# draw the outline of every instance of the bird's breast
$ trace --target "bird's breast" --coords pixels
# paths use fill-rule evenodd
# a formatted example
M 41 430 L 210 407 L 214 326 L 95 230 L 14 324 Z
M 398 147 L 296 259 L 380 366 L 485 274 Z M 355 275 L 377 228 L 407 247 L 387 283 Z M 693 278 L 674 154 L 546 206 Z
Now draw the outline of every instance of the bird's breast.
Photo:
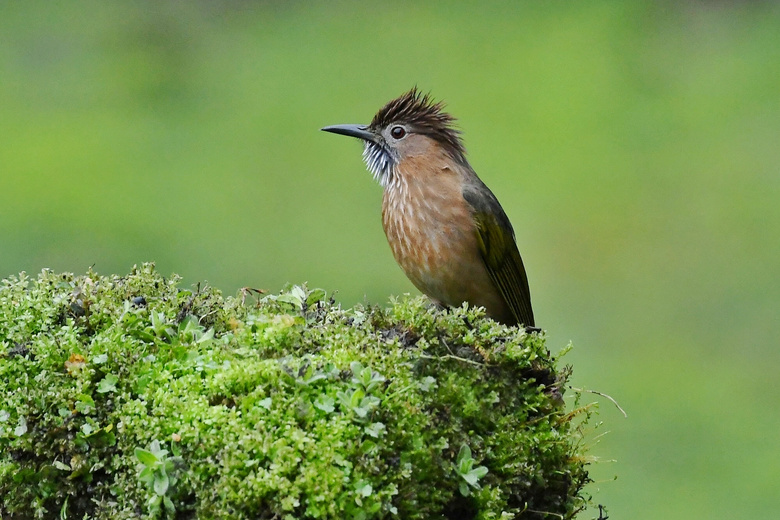
M 394 176 L 394 181 L 385 187 L 382 212 L 383 227 L 395 259 L 416 287 L 433 298 L 447 305 L 460 305 L 463 301 L 488 306 L 489 302 L 485 301 L 485 287 L 493 287 L 478 249 L 476 229 L 470 208 L 463 197 L 460 182 L 455 173 L 447 168 L 434 175 L 409 177 L 402 172 Z
M 470 215 L 460 208 L 457 200 L 453 200 L 440 193 L 422 186 L 400 181 L 397 186 L 386 189 L 383 201 L 383 226 L 395 258 L 414 282 L 430 276 L 450 262 L 452 253 L 457 249 L 468 248 L 474 240 L 473 234 L 465 231 L 473 228 L 473 222 Z

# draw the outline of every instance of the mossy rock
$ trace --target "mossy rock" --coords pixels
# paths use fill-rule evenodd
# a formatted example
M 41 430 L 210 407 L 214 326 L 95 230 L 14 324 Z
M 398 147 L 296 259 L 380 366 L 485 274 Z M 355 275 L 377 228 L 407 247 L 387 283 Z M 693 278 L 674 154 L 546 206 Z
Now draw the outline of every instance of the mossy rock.
M 292 287 L 278 295 L 258 296 L 249 291 L 225 299 L 215 288 L 182 289 L 178 277 L 165 278 L 147 263 L 126 276 L 70 275 L 43 271 L 36 280 L 23 275 L 2 281 L 0 296 L 0 518 L 133 518 L 140 517 L 306 519 L 310 518 L 415 519 L 571 518 L 588 504 L 582 488 L 588 481 L 580 427 L 590 414 L 575 397 L 568 411 L 562 400 L 569 369 L 559 369 L 542 336 L 495 323 L 477 309 L 438 310 L 421 298 L 402 298 L 387 309 L 372 307 L 343 310 L 321 291 Z

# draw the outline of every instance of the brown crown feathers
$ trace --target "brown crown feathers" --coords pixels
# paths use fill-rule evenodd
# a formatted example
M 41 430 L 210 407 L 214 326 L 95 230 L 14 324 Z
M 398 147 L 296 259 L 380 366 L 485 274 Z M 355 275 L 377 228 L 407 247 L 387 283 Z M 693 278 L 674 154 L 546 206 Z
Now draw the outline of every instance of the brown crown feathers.
M 444 102 L 434 102 L 429 94 L 423 94 L 415 87 L 399 97 L 389 102 L 377 112 L 369 125 L 371 129 L 376 131 L 394 123 L 408 125 L 416 132 L 427 135 L 439 142 L 455 155 L 461 157 L 465 155 L 465 149 L 460 136 L 460 132 L 454 125 L 456 118 L 443 111 L 444 107 Z

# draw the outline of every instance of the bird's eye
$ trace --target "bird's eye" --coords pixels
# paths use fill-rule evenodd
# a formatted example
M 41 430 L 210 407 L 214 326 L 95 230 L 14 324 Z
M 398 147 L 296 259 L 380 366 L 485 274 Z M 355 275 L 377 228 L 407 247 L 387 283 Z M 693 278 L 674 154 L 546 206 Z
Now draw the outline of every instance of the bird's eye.
M 399 139 L 403 138 L 406 134 L 406 132 L 404 128 L 400 126 L 396 126 L 392 128 L 390 132 L 391 136 L 395 139 Z

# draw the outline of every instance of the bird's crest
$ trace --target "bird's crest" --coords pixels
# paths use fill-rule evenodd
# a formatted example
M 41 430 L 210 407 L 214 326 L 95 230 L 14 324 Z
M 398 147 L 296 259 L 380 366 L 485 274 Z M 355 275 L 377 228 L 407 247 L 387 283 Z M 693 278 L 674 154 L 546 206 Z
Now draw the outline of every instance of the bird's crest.
M 423 94 L 415 87 L 399 97 L 387 103 L 373 118 L 370 127 L 376 130 L 383 128 L 393 123 L 405 124 L 413 127 L 416 132 L 425 134 L 439 142 L 457 157 L 465 155 L 465 150 L 460 137 L 460 131 L 454 126 L 455 118 L 444 111 L 444 102 L 433 102 L 429 94 Z

